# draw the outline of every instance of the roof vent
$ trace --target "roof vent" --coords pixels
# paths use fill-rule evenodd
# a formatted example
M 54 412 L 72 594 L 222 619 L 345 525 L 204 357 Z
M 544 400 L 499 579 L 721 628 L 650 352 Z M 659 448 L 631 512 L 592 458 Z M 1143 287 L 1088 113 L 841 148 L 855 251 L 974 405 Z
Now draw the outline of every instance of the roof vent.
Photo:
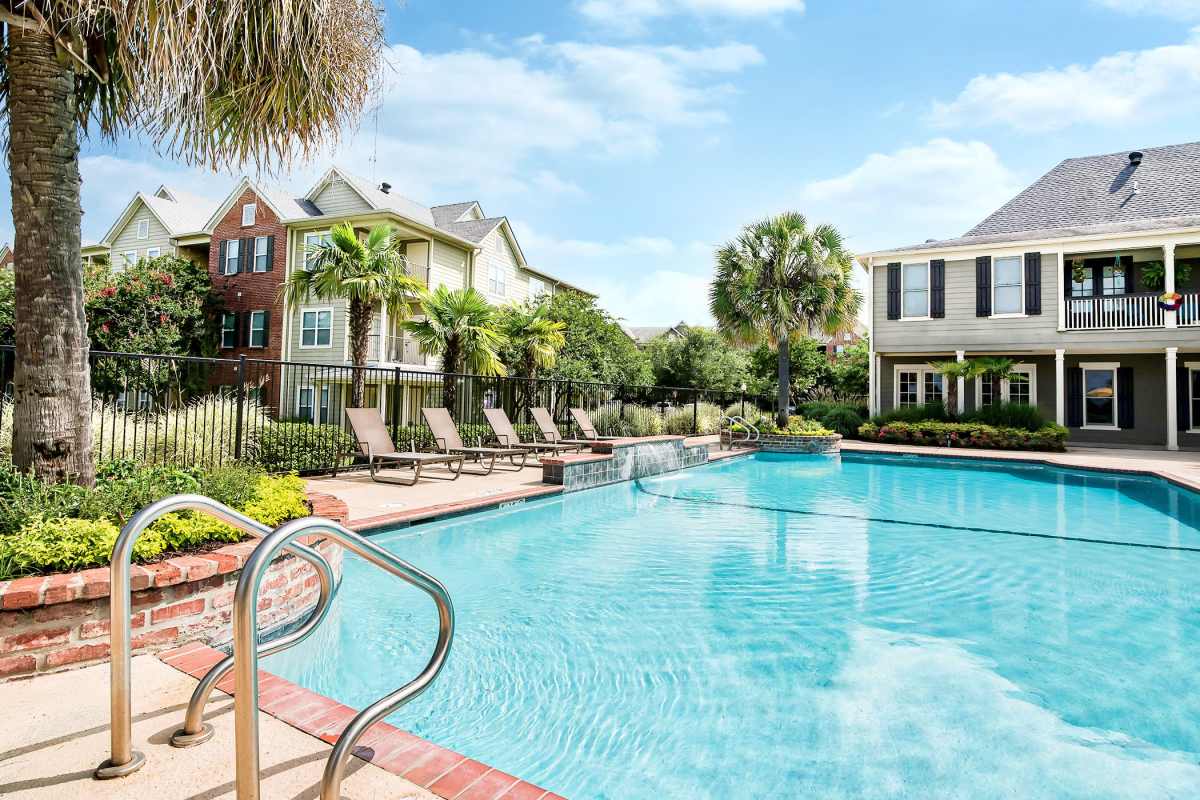
M 1129 153 L 1128 158 L 1131 165 L 1135 167 L 1141 164 L 1144 154 L 1140 151 L 1133 151 Z
M 387 182 L 381 182 L 379 186 L 380 191 L 386 194 L 390 193 L 391 184 Z
M 932 238 L 927 238 L 924 243 L 928 244 L 937 241 L 936 239 Z

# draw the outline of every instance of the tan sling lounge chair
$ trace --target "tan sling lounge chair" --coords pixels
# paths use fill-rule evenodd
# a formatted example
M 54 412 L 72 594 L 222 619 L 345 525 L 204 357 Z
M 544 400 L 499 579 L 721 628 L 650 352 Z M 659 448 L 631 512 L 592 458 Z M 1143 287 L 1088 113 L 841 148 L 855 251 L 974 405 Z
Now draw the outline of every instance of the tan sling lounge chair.
M 557 444 L 588 446 L 594 443 L 594 439 L 564 439 L 547 408 L 532 408 L 531 412 L 543 438 L 547 442 Z
M 484 409 L 484 415 L 502 446 L 518 448 L 537 454 L 548 453 L 554 454 L 566 452 L 582 452 L 582 444 L 569 444 L 546 442 L 538 442 L 532 443 L 522 442 L 512 425 L 505 411 L 501 408 Z
M 470 470 L 468 474 L 487 475 L 497 468 L 511 471 L 518 471 L 524 468 L 528 452 L 523 449 L 504 447 L 468 447 L 464 445 L 448 409 L 439 408 L 422 408 L 422 414 L 433 435 L 438 448 L 448 454 L 458 454 L 476 460 L 482 468 L 486 457 L 488 465 L 480 472 Z M 496 463 L 496 458 L 507 458 L 513 467 L 499 467 Z M 520 464 L 516 462 L 516 456 L 520 456 Z
M 601 441 L 614 439 L 622 437 L 616 437 L 600 436 L 592 423 L 588 414 L 584 409 L 578 408 L 571 408 L 570 412 L 576 424 L 580 429 L 584 439 L 590 441 Z
M 373 408 L 347 408 L 346 413 L 348 417 L 360 450 L 367 457 L 369 470 L 372 480 L 383 483 L 390 483 L 409 486 L 416 484 L 422 475 L 422 469 L 425 465 L 446 464 L 451 477 L 425 475 L 443 480 L 455 480 L 461 474 L 464 458 L 462 454 L 431 453 L 411 452 L 401 452 L 397 450 L 378 410 Z M 408 467 L 414 471 L 411 480 L 398 477 L 385 477 L 380 474 L 380 469 L 385 466 Z

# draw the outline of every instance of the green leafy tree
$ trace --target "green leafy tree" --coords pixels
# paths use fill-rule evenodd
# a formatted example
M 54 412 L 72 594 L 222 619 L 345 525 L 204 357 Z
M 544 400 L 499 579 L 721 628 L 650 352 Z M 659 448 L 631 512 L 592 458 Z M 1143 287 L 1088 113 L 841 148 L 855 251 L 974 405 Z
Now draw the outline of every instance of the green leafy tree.
M 295 269 L 282 288 L 283 297 L 289 306 L 299 305 L 311 297 L 326 301 L 343 300 L 348 302 L 351 359 L 355 366 L 365 366 L 368 361 L 370 330 L 376 308 L 383 306 L 392 319 L 402 320 L 408 316 L 411 304 L 417 300 L 424 288 L 421 282 L 409 275 L 407 261 L 389 225 L 374 226 L 361 240 L 351 225 L 344 223 L 332 228 L 329 241 L 310 246 L 311 259 L 308 269 Z M 362 407 L 365 390 L 365 370 L 354 370 L 352 382 L 352 407 Z
M 435 290 L 422 296 L 420 309 L 424 319 L 407 320 L 401 325 L 417 342 L 422 354 L 440 356 L 443 373 L 443 406 L 454 411 L 457 407 L 458 372 L 487 376 L 502 376 L 508 373 L 500 358 L 500 350 L 507 341 L 500 329 L 498 311 L 474 288 L 451 290 L 442 285 Z
M 627 385 L 645 385 L 652 381 L 652 372 L 648 358 L 625 332 L 614 317 L 596 304 L 594 299 L 573 291 L 563 291 L 553 295 L 549 302 L 548 318 L 564 323 L 565 343 L 553 367 L 543 373 L 544 377 L 562 380 L 585 381 Z
M 799 402 L 821 387 L 831 386 L 833 370 L 823 344 L 811 336 L 793 337 L 789 345 L 789 375 L 788 404 Z M 779 396 L 778 352 L 770 344 L 762 343 L 750 352 L 750 367 L 751 379 L 748 383 L 748 391 L 755 394 Z
M 379 73 L 379 53 L 384 43 L 381 10 L 366 0 L 215 0 L 203 3 L 179 0 L 0 0 L 0 104 L 7 121 L 6 143 L 15 235 L 15 352 L 12 459 L 17 467 L 46 479 L 92 485 L 95 473 L 91 450 L 89 346 L 81 260 L 79 138 L 90 129 L 114 138 L 136 128 L 171 158 L 215 168 L 251 160 L 277 167 L 293 158 L 315 155 L 361 112 Z
M 835 355 L 831 365 L 832 374 L 831 379 L 835 394 L 842 399 L 857 399 L 865 397 L 869 391 L 870 345 L 868 338 L 863 337 L 846 347 L 842 353 Z
M 853 256 L 845 247 L 840 233 L 831 225 L 809 226 L 803 214 L 787 212 L 746 227 L 738 238 L 721 247 L 716 253 L 716 273 L 710 289 L 710 307 L 722 333 L 735 342 L 752 345 L 765 342 L 777 350 L 777 426 L 786 427 L 789 410 L 790 364 L 788 342 L 815 329 L 833 334 L 851 327 L 863 302 L 860 293 L 852 287 Z
M 688 327 L 680 337 L 659 336 L 649 342 L 645 349 L 654 373 L 653 380 L 657 385 L 702 388 L 724 391 L 738 391 L 751 380 L 750 355 L 747 351 L 733 346 L 716 331 L 700 327 Z

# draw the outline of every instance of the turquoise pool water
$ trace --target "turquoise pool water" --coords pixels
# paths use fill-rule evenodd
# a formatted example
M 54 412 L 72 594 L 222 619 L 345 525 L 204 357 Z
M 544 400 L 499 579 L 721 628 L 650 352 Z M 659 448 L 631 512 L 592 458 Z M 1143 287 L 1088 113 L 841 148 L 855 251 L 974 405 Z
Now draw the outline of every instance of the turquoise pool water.
M 375 536 L 378 542 L 443 580 L 456 603 L 458 632 L 448 666 L 434 687 L 392 718 L 398 726 L 573 798 L 1196 798 L 1200 786 L 1200 499 L 1157 479 L 985 463 L 847 456 L 841 458 L 763 455 Z M 432 647 L 435 615 L 429 599 L 350 557 L 339 599 L 327 626 L 302 646 L 266 660 L 264 667 L 358 708 L 394 689 L 421 668 Z

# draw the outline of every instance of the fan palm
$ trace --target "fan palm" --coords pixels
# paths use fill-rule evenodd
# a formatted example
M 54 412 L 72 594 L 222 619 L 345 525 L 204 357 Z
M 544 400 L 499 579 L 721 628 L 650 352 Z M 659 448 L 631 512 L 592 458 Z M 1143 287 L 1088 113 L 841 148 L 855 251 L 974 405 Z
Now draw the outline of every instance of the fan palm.
M 214 167 L 251 161 L 276 165 L 317 152 L 359 114 L 377 75 L 383 36 L 380 12 L 370 0 L 85 0 L 0 0 L 0 113 L 7 115 L 7 148 L 17 260 L 15 266 L 14 464 L 45 478 L 90 484 L 95 479 L 91 453 L 89 349 L 81 283 L 79 137 L 91 128 L 111 137 L 133 130 L 146 134 L 163 153 L 186 162 Z
M 864 301 L 851 282 L 853 256 L 845 247 L 839 231 L 827 224 L 810 228 L 804 215 L 790 211 L 746 227 L 736 239 L 724 245 L 716 252 L 716 273 L 710 288 L 710 308 L 721 332 L 734 342 L 753 346 L 766 341 L 778 354 L 778 397 L 777 424 L 786 427 L 790 400 L 790 341 L 816 330 L 831 334 L 851 328 Z
M 327 301 L 347 301 L 348 307 L 351 359 L 356 368 L 367 364 L 371 323 L 377 306 L 385 308 L 390 318 L 402 320 L 408 316 L 411 303 L 417 300 L 424 288 L 422 283 L 409 275 L 407 262 L 389 226 L 375 226 L 361 240 L 351 225 L 344 223 L 331 229 L 329 241 L 311 246 L 306 254 L 311 257 L 306 268 L 293 270 L 281 291 L 288 306 L 295 306 L 311 297 Z M 366 371 L 355 369 L 352 381 L 352 407 L 362 407 Z
M 930 366 L 942 375 L 945 385 L 946 409 L 952 413 L 956 413 L 958 409 L 958 379 L 971 379 L 979 373 L 979 365 L 977 361 L 969 360 L 945 360 L 943 361 L 930 362 Z
M 487 376 L 502 376 L 508 373 L 498 353 L 507 340 L 498 327 L 497 310 L 474 288 L 452 290 L 440 285 L 436 290 L 423 296 L 419 308 L 424 318 L 405 321 L 401 327 L 417 341 L 422 354 L 441 357 L 443 376 L 443 406 L 452 410 L 457 409 L 457 374 L 465 372 Z
M 503 319 L 502 330 L 508 341 L 508 350 L 516 356 L 515 366 L 522 377 L 529 379 L 521 383 L 518 401 L 518 416 L 529 406 L 538 370 L 552 368 L 556 363 L 558 354 L 565 344 L 565 322 L 550 319 L 548 302 L 533 305 L 514 306 L 506 309 Z

